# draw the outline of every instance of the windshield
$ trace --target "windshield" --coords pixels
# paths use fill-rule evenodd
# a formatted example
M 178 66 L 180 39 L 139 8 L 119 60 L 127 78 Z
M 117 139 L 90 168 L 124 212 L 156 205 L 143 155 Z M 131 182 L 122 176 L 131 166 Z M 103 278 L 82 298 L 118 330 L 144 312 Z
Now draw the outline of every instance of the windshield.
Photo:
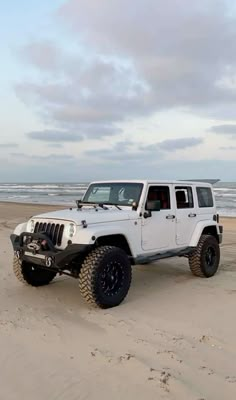
M 135 201 L 137 206 L 142 192 L 143 184 L 139 183 L 99 183 L 97 184 L 91 184 L 89 187 L 82 200 L 84 202 L 100 204 L 110 204 L 127 206 L 131 206 Z

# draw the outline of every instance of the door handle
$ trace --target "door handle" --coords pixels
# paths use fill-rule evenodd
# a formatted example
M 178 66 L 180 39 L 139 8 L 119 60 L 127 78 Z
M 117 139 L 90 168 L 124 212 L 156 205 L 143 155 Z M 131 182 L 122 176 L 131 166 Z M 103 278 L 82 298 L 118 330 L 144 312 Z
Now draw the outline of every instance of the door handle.
M 175 219 L 175 215 L 168 215 L 167 214 L 166 219 Z
M 196 215 L 195 213 L 191 213 L 187 215 L 189 216 L 188 217 L 192 218 L 197 216 Z

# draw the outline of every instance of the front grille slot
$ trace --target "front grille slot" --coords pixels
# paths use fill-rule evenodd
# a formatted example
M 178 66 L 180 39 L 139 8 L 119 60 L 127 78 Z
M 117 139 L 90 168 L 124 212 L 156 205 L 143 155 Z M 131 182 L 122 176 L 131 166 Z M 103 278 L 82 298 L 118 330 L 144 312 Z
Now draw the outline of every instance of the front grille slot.
M 61 245 L 64 228 L 64 225 L 61 225 L 59 229 L 58 240 L 57 238 L 58 242 L 58 246 L 60 246 Z
M 41 222 L 36 222 L 34 230 L 34 233 L 46 233 L 46 234 L 51 240 L 54 245 L 60 246 L 62 242 L 62 240 L 64 229 L 64 224 L 60 224 Z
M 58 240 L 59 225 L 58 223 L 55 228 L 54 235 L 54 244 L 56 244 Z

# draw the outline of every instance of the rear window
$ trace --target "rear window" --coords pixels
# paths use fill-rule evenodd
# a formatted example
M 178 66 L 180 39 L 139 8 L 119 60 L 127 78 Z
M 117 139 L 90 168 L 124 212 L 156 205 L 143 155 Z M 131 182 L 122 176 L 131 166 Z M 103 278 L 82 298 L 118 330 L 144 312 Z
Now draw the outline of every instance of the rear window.
M 179 187 L 175 187 L 175 191 L 177 207 L 178 209 L 187 208 L 193 208 L 194 206 L 193 199 L 192 188 L 187 186 L 185 187 L 184 185 L 183 187 L 177 186 Z
M 198 187 L 196 188 L 198 200 L 198 204 L 200 208 L 211 207 L 213 207 L 213 199 L 212 192 L 211 188 L 207 187 Z

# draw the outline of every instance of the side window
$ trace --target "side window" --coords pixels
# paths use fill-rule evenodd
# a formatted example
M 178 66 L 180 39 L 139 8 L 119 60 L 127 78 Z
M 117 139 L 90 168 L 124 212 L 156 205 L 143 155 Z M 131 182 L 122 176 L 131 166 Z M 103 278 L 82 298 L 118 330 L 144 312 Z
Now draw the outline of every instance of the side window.
M 177 209 L 189 208 L 193 208 L 194 206 L 193 197 L 192 188 L 187 186 L 182 186 L 184 187 L 175 187 L 175 191 L 176 199 Z
M 160 208 L 163 209 L 169 209 L 171 208 L 170 201 L 170 191 L 168 186 L 151 186 L 149 189 L 147 199 L 147 201 L 154 201 L 159 200 L 160 202 Z
M 197 193 L 198 201 L 199 208 L 208 207 L 213 207 L 213 199 L 212 192 L 211 188 L 207 187 L 197 187 L 196 189 Z

